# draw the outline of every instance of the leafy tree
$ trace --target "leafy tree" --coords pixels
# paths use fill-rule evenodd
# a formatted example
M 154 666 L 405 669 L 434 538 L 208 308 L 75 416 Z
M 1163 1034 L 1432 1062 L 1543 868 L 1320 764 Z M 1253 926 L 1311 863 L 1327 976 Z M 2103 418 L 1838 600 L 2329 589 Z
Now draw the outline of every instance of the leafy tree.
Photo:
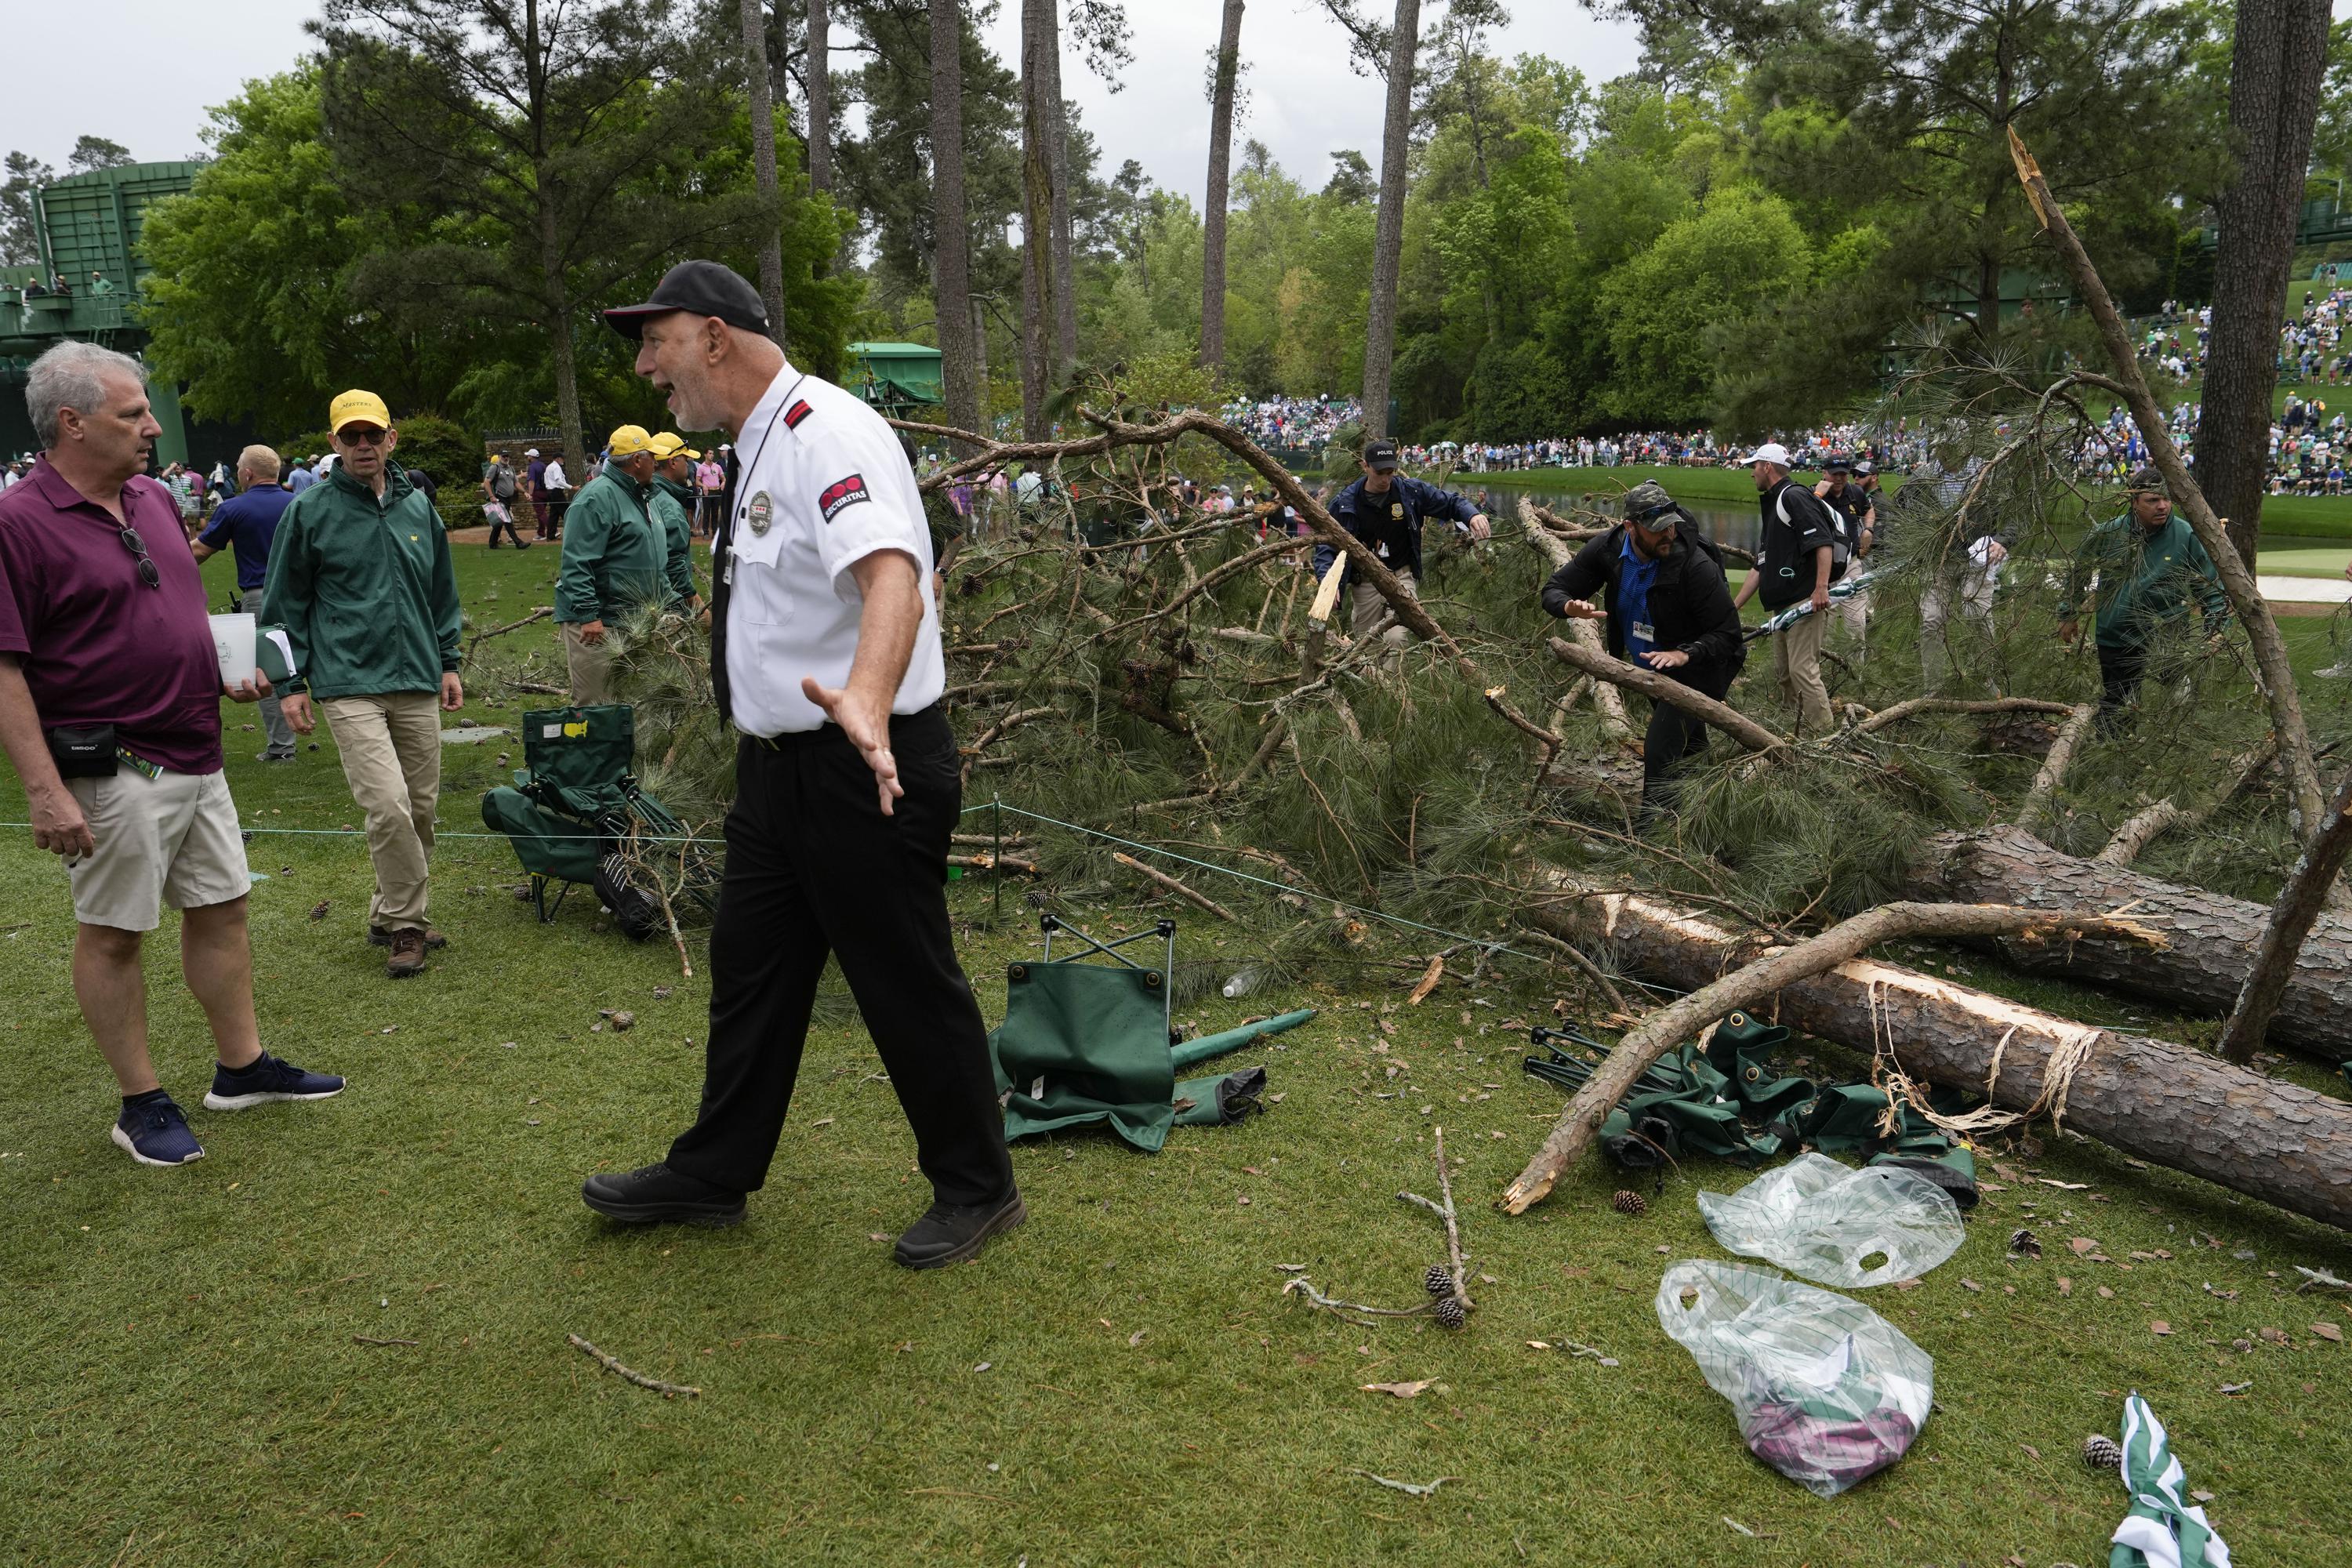
M 5 180 L 0 180 L 0 265 L 26 266 L 37 263 L 39 257 L 34 200 L 35 193 L 56 179 L 54 168 L 27 153 L 13 150 L 5 156 Z
M 68 156 L 68 174 L 85 174 L 107 168 L 129 165 L 135 161 L 128 147 L 106 138 L 89 134 L 80 136 Z

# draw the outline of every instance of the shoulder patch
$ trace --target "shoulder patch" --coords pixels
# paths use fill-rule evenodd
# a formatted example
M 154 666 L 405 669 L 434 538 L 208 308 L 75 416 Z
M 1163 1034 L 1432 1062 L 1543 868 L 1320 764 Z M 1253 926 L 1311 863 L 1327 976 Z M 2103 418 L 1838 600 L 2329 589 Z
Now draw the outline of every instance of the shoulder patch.
M 861 473 L 852 473 L 826 486 L 819 497 L 819 506 L 824 522 L 829 523 L 839 511 L 847 506 L 870 500 L 870 495 Z
M 813 411 L 806 400 L 796 400 L 784 414 L 783 420 L 788 429 L 793 429 L 809 416 Z

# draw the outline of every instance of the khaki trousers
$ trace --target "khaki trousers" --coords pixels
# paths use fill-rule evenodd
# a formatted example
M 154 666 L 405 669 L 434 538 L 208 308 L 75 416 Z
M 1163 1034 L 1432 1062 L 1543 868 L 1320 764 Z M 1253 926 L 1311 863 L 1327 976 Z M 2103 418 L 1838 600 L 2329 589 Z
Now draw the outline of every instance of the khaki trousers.
M 427 926 L 427 858 L 432 848 L 441 762 L 437 693 L 404 692 L 324 700 L 318 705 L 337 742 L 348 784 L 363 815 L 377 887 L 371 903 L 370 924 L 393 931 Z
M 1370 583 L 1359 578 L 1350 583 L 1350 630 L 1358 639 L 1391 611 L 1389 602 Z M 1384 657 L 1391 657 L 1407 644 L 1410 634 L 1408 628 L 1401 622 L 1389 626 L 1382 639 L 1387 647 Z M 1400 569 L 1395 574 L 1407 596 L 1417 600 L 1417 581 L 1410 571 Z
M 612 700 L 613 662 L 608 642 L 591 645 L 583 638 L 578 623 L 561 623 L 561 628 L 565 651 L 572 702 L 581 706 L 607 703 Z
M 1831 616 L 1819 611 L 1801 617 L 1774 636 L 1775 663 L 1783 700 L 1794 703 L 1799 708 L 1801 730 L 1819 734 L 1828 732 L 1835 725 L 1820 663 Z

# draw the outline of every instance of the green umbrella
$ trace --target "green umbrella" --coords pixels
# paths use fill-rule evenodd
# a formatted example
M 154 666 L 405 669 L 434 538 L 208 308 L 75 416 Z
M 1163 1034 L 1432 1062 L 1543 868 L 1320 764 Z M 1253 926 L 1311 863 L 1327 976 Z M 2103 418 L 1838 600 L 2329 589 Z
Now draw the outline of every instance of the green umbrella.
M 2129 1513 L 2114 1533 L 2108 1568 L 2231 1568 L 2229 1548 L 2207 1520 L 2203 1509 L 2188 1501 L 2185 1471 L 2171 1453 L 2168 1432 L 2144 1399 L 2135 1390 L 2127 1399 L 2124 1413 L 2122 1481 L 2132 1499 Z

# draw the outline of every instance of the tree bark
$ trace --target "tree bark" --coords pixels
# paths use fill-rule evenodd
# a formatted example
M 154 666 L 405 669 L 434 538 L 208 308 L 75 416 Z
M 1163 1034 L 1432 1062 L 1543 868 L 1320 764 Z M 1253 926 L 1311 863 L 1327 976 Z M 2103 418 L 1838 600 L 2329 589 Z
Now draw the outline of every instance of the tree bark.
M 2059 949 L 2008 944 L 2004 956 L 2018 968 L 2101 986 L 2187 1011 L 2225 1016 L 2246 981 L 2268 914 L 2258 903 L 2170 883 L 2122 865 L 2059 853 L 2011 825 L 1981 831 L 1944 833 L 1927 840 L 1903 887 L 1906 897 L 1970 902 L 1998 902 L 2049 910 L 2075 912 L 2123 909 L 2164 937 L 2166 945 L 2154 949 L 2091 939 Z M 2270 1026 L 2278 1042 L 2333 1061 L 2352 1054 L 2352 921 L 2323 913 L 2310 928 Z
M 2123 396 L 2175 503 L 2214 563 L 2231 609 L 2246 631 L 2254 658 L 2256 680 L 2270 710 L 2288 781 L 2291 827 L 2300 841 L 2315 830 L 2324 804 L 2311 741 L 2284 642 L 2245 560 L 2231 546 L 2220 520 L 2189 472 L 2140 372 L 2127 331 L 2108 292 L 2034 161 L 2012 127 L 2008 137 L 2013 162 L 2032 205 L 2090 310 L 2116 370 L 2116 380 L 2099 383 Z
M 1666 702 L 1722 731 L 1751 752 L 1764 753 L 1786 748 L 1787 742 L 1746 715 L 1663 673 L 1647 669 L 1554 637 L 1548 645 L 1557 658 L 1596 679 L 1640 692 L 1656 702 Z
M 1390 436 L 1388 414 L 1409 157 L 1409 140 L 1420 0 L 1397 0 L 1391 53 L 1388 72 L 1381 183 L 1362 384 L 1363 422 L 1365 437 Z
M 1053 371 L 1056 382 L 1066 378 L 1077 359 L 1077 321 L 1074 261 L 1074 228 L 1067 109 L 1062 85 L 1058 6 L 1049 10 L 1045 19 L 1049 29 L 1042 74 L 1048 109 L 1049 170 L 1052 191 L 1051 216 L 1052 291 L 1055 308 Z
M 1022 0 L 1023 195 L 1022 301 L 1019 363 L 1024 434 L 1030 440 L 1045 440 L 1050 433 L 1045 411 L 1050 348 L 1055 316 L 1052 231 L 1053 190 L 1050 123 L 1053 110 L 1043 78 L 1047 50 L 1057 31 L 1051 19 L 1060 0 Z
M 2096 704 L 2079 704 L 2059 731 L 2016 814 L 2016 824 L 2027 833 L 2038 832 L 2041 821 L 2072 763 L 2073 756 L 2097 714 Z
M 2255 948 L 2250 967 L 2219 1044 L 2221 1056 L 2242 1066 L 2250 1062 L 2273 1022 L 2286 992 L 2300 973 L 2299 957 L 2352 847 L 2352 773 L 2347 773 L 2330 805 L 2328 815 L 2308 842 L 2276 900 Z
M 1224 348 L 1225 246 L 1233 115 L 1239 63 L 1238 46 L 1244 0 L 1223 0 L 1222 29 L 1214 69 L 1205 210 L 1203 216 L 1203 272 L 1201 342 L 1201 363 L 1213 371 L 1222 369 Z
M 2352 1228 L 2352 1104 L 2251 1073 L 2187 1047 L 2155 1039 L 2102 1035 L 2072 1078 L 2065 1124 L 2123 1151 L 2342 1228 Z M 1988 1097 L 1999 1106 L 2023 1110 L 2039 1099 L 2052 1053 L 2080 1034 L 2079 1025 L 1972 988 L 1868 958 L 1855 957 L 1782 988 L 1757 1011 L 1807 1033 L 1864 1050 L 1885 1044 L 1906 1076 L 1984 1093 L 1996 1053 L 2002 1066 Z M 1706 918 L 1657 900 L 1624 894 L 1583 894 L 1538 907 L 1528 917 L 1565 941 L 1607 942 L 1621 971 L 1690 990 L 1705 986 L 1758 949 Z
M 807 0 L 806 16 L 807 135 L 808 175 L 813 192 L 831 193 L 834 184 L 831 142 L 833 133 L 829 68 L 829 0 Z
M 942 355 L 943 391 L 948 425 L 968 431 L 984 430 L 981 405 L 982 390 L 977 380 L 964 174 L 961 56 L 963 16 L 959 0 L 929 0 L 932 173 L 934 205 L 934 280 L 936 329 Z
M 757 186 L 762 198 L 771 205 L 772 214 L 762 232 L 759 253 L 760 290 L 768 317 L 770 337 L 781 346 L 786 343 L 781 243 L 781 212 L 774 125 L 774 102 L 769 71 L 765 5 L 761 0 L 740 0 L 740 18 L 746 56 L 745 68 Z
M 563 456 L 572 467 L 566 472 L 575 488 L 582 483 L 589 450 L 585 444 L 584 423 L 579 394 L 572 306 L 557 231 L 551 171 L 543 162 L 539 168 L 537 207 L 542 283 L 546 293 L 549 333 L 560 425 L 565 447 Z
M 1538 517 L 1542 510 L 1523 494 L 1518 500 L 1519 517 L 1528 542 L 1549 562 L 1555 572 L 1574 556 L 1570 545 L 1540 523 Z M 1591 681 L 1596 708 L 1601 713 L 1607 733 L 1614 740 L 1631 740 L 1635 732 L 1620 690 L 1606 681 Z M 1589 653 L 1606 658 L 1605 644 L 1597 627 L 1586 621 L 1566 622 L 1572 641 Z
M 2228 116 L 2238 167 L 2214 205 L 2218 229 L 2210 335 L 2197 438 L 2198 479 L 2215 511 L 2229 520 L 2229 539 L 2250 567 L 2255 558 L 2268 463 L 2279 334 L 2328 48 L 2330 7 L 2326 0 L 2242 0 L 2235 5 Z

